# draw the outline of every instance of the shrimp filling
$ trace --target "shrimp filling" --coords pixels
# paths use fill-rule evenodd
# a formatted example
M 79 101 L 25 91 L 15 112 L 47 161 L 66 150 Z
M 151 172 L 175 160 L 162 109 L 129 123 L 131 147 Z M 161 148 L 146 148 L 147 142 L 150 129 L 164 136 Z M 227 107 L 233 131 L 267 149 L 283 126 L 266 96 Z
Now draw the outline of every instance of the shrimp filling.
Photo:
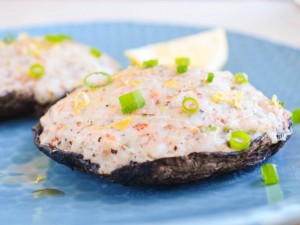
M 289 123 L 290 113 L 283 108 L 277 101 L 271 101 L 249 83 L 238 84 L 234 80 L 234 76 L 229 72 L 215 72 L 214 80 L 210 83 L 206 82 L 209 71 L 191 67 L 186 73 L 178 75 L 175 68 L 161 66 L 142 70 L 134 67 L 116 73 L 109 85 L 94 90 L 84 87 L 78 89 L 67 97 L 61 100 L 51 108 L 41 120 L 43 131 L 40 137 L 41 144 L 60 149 L 67 152 L 74 152 L 83 155 L 84 159 L 100 165 L 99 174 L 109 174 L 114 170 L 128 164 L 132 161 L 140 163 L 166 157 L 185 156 L 193 152 L 231 152 L 236 150 L 230 148 L 228 143 L 232 131 L 241 130 L 249 134 L 252 141 L 258 137 L 266 134 L 274 144 L 278 142 L 278 134 L 289 133 Z M 140 89 L 146 105 L 130 114 L 123 114 L 119 100 L 119 96 L 132 92 Z M 198 106 L 195 112 L 189 113 L 183 110 L 182 102 L 186 98 L 192 98 L 197 102 Z M 186 107 L 195 108 L 195 102 L 187 102 Z

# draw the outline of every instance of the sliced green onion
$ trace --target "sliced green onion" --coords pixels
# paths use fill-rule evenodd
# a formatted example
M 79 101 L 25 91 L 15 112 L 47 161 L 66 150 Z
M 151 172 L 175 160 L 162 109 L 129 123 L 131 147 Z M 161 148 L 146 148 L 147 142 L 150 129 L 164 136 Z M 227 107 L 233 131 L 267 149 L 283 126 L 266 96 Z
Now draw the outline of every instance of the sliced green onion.
M 265 185 L 271 185 L 279 183 L 279 177 L 277 172 L 276 165 L 272 164 L 266 164 L 261 166 L 262 177 L 264 181 Z
M 186 72 L 188 71 L 188 67 L 190 63 L 190 62 L 189 58 L 181 57 L 180 58 L 176 58 L 175 61 L 175 62 L 177 66 L 177 73 L 181 74 Z
M 217 127 L 215 126 L 211 126 L 211 125 L 207 127 L 206 126 L 206 131 L 209 131 L 213 132 L 217 130 Z
M 175 61 L 176 65 L 184 65 L 189 66 L 190 62 L 190 59 L 185 57 L 179 57 L 181 58 L 176 58 Z
M 149 68 L 154 67 L 158 65 L 158 60 L 156 59 L 153 59 L 145 61 L 144 60 L 143 65 L 144 68 Z
M 9 44 L 15 41 L 15 36 L 11 34 L 9 34 L 5 36 L 4 35 L 3 39 L 2 39 L 5 44 Z
M 72 39 L 72 37 L 67 35 L 61 34 L 54 35 L 48 34 L 46 35 L 45 36 L 45 40 L 46 40 L 53 43 L 59 43 L 65 41 L 71 41 Z
M 92 55 L 96 58 L 100 58 L 102 54 L 103 53 L 99 50 L 95 48 L 90 48 L 90 54 Z
M 296 109 L 292 112 L 292 120 L 294 124 L 296 124 L 300 123 L 300 108 Z
M 283 107 L 285 107 L 285 102 L 279 102 L 279 106 L 280 105 Z
M 189 113 L 195 113 L 198 109 L 198 104 L 197 100 L 191 97 L 186 97 L 182 102 L 182 107 L 184 112 Z
M 223 127 L 223 131 L 226 132 L 228 132 L 232 130 L 232 128 L 228 126 L 224 126 L 226 127 Z
M 181 74 L 184 73 L 188 71 L 188 66 L 186 65 L 178 65 L 177 68 L 177 73 Z
M 136 110 L 144 107 L 145 105 L 145 101 L 140 90 L 137 90 L 126 94 L 119 97 L 119 99 L 122 109 L 123 114 L 129 114 Z
M 251 138 L 249 134 L 245 132 L 241 131 L 233 131 L 231 134 L 230 140 L 229 141 L 230 147 L 236 150 L 241 151 L 242 151 L 249 148 L 251 142 Z
M 234 78 L 235 83 L 240 84 L 248 83 L 248 78 L 247 74 L 243 73 L 237 73 Z
M 35 79 L 38 79 L 42 77 L 45 73 L 45 69 L 43 65 L 39 64 L 35 64 L 31 66 L 28 73 L 29 76 Z
M 94 89 L 94 88 L 98 88 L 103 87 L 107 85 L 112 82 L 112 79 L 110 75 L 104 72 L 94 72 L 85 76 L 84 80 L 83 78 L 83 83 L 86 87 Z M 93 81 L 92 80 L 100 78 L 103 77 L 106 79 L 105 82 Z
M 212 82 L 214 78 L 214 73 L 210 72 L 209 74 L 208 72 L 207 81 L 208 83 L 212 83 Z

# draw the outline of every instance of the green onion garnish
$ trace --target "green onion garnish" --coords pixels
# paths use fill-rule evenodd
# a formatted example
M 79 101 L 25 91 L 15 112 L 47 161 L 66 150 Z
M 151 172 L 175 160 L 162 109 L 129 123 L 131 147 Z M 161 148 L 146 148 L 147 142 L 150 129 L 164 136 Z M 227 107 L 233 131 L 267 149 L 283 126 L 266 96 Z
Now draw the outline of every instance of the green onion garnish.
M 228 126 L 224 126 L 226 127 L 223 127 L 223 131 L 226 132 L 228 132 L 232 130 L 232 128 Z
M 9 34 L 5 36 L 4 35 L 3 39 L 2 39 L 5 44 L 9 44 L 15 41 L 15 36 L 11 34 Z
M 279 102 L 279 106 L 280 105 L 283 107 L 285 107 L 285 102 Z
M 177 68 L 177 73 L 181 74 L 184 73 L 188 71 L 188 66 L 186 65 L 178 65 Z
M 197 100 L 191 97 L 186 97 L 182 102 L 182 107 L 184 112 L 189 113 L 195 113 L 198 109 L 198 104 Z
M 90 48 L 90 54 L 94 56 L 96 58 L 100 58 L 102 54 L 102 52 L 95 48 Z
M 208 83 L 212 83 L 212 82 L 214 78 L 214 73 L 210 72 L 209 74 L 208 72 L 207 81 Z
M 140 90 L 137 90 L 126 94 L 119 97 L 119 99 L 122 109 L 123 114 L 129 114 L 136 110 L 144 107 L 145 105 L 145 101 Z
M 112 79 L 110 75 L 104 72 L 94 72 L 85 76 L 84 80 L 83 78 L 83 83 L 86 87 L 91 88 L 98 88 L 103 87 L 107 85 L 112 82 Z M 105 78 L 105 82 L 97 81 L 100 77 L 101 78 L 103 77 Z
M 215 126 L 211 126 L 211 125 L 207 127 L 206 126 L 206 131 L 209 131 L 213 132 L 217 130 L 217 127 Z
M 42 77 L 45 73 L 45 69 L 43 65 L 37 64 L 35 64 L 31 66 L 28 73 L 29 76 L 35 79 L 38 79 Z
M 189 66 L 190 62 L 189 58 L 183 57 L 179 57 L 181 58 L 176 58 L 175 61 L 176 65 L 184 65 Z
M 233 131 L 231 134 L 230 140 L 229 141 L 230 147 L 236 150 L 241 151 L 242 151 L 249 148 L 251 142 L 251 138 L 249 134 L 245 132 L 241 131 Z
M 181 74 L 186 72 L 188 71 L 188 67 L 190 63 L 190 62 L 189 58 L 181 57 L 180 58 L 176 58 L 175 61 L 175 62 L 177 66 L 177 73 Z
M 293 123 L 297 124 L 300 123 L 300 108 L 296 109 L 292 112 L 292 119 Z
M 237 73 L 234 78 L 234 81 L 238 84 L 248 83 L 248 78 L 247 74 L 243 73 Z
M 276 165 L 272 164 L 266 164 L 261 166 L 262 177 L 264 181 L 265 185 L 271 185 L 279 183 L 279 177 L 277 172 Z
M 46 40 L 53 43 L 59 43 L 65 41 L 71 41 L 72 39 L 72 37 L 67 35 L 61 34 L 54 35 L 48 34 L 46 35 L 45 36 L 45 40 Z
M 158 60 L 156 59 L 153 59 L 145 61 L 144 60 L 143 65 L 144 68 L 149 68 L 154 67 L 158 65 Z

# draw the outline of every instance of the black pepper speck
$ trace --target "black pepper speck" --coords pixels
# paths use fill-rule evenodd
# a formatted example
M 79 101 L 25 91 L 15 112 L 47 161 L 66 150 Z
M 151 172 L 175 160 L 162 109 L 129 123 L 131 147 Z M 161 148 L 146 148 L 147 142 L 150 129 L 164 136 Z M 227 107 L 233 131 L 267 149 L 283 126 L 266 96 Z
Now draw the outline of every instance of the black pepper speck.
M 119 152 L 117 150 L 111 149 L 111 154 L 117 154 Z

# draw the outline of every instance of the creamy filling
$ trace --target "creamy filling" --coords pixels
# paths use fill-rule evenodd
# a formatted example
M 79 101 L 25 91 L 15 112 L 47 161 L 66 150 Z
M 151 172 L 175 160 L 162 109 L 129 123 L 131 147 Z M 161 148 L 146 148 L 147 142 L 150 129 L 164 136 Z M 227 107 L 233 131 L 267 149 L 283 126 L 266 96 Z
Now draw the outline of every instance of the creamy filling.
M 280 106 L 277 101 L 271 100 L 258 91 L 250 83 L 240 85 L 235 83 L 233 75 L 229 72 L 216 72 L 212 83 L 206 83 L 208 71 L 192 68 L 185 74 L 177 74 L 175 69 L 163 66 L 143 70 L 132 67 L 114 74 L 112 83 L 96 90 L 91 90 L 85 87 L 80 88 L 53 106 L 41 120 L 43 131 L 40 137 L 40 144 L 58 148 L 68 152 L 75 152 L 83 155 L 84 159 L 100 165 L 99 173 L 108 174 L 112 171 L 133 161 L 139 163 L 164 157 L 184 156 L 194 152 L 229 152 L 236 151 L 229 147 L 228 142 L 232 130 L 241 130 L 250 134 L 252 141 L 256 138 L 265 134 L 269 136 L 273 144 L 278 142 L 277 134 L 288 133 L 288 120 L 291 114 Z M 144 107 L 128 115 L 123 115 L 118 97 L 136 90 L 141 90 L 146 103 Z M 198 111 L 192 115 L 182 111 L 182 102 L 185 97 L 191 97 L 197 100 L 199 107 Z
M 109 73 L 115 72 L 118 68 L 117 62 L 104 54 L 99 58 L 94 57 L 90 52 L 90 47 L 73 41 L 65 41 L 61 43 L 50 43 L 42 38 L 32 37 L 25 35 L 20 35 L 18 39 L 10 44 L 6 44 L 0 41 L 0 69 L 1 67 L 0 97 L 12 92 L 31 98 L 33 97 L 38 103 L 43 104 L 52 102 L 64 96 L 64 95 L 80 85 L 84 76 L 91 72 L 98 71 L 103 71 Z M 28 76 L 29 70 L 33 64 L 41 64 L 45 69 L 45 74 L 39 79 L 35 79 Z

